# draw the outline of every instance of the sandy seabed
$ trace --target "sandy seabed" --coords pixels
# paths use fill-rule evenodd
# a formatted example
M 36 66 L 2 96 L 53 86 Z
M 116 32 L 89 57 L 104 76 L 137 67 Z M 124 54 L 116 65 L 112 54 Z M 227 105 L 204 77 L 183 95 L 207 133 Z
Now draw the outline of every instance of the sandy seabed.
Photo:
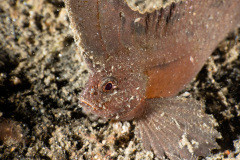
M 89 72 L 75 44 L 64 4 L 61 0 L 0 0 L 0 123 L 0 159 L 106 159 L 116 159 L 120 160 L 137 159 L 158 159 L 152 152 L 144 150 L 140 140 L 134 135 L 135 127 L 134 122 L 105 121 L 92 116 L 88 116 L 83 113 L 81 107 L 78 103 L 78 97 L 87 80 Z M 213 114 L 219 124 L 218 131 L 222 133 L 222 139 L 217 140 L 222 149 L 216 150 L 206 159 L 240 159 L 240 55 L 240 29 L 233 32 L 220 44 L 196 78 L 180 94 L 186 95 L 205 102 L 207 114 Z

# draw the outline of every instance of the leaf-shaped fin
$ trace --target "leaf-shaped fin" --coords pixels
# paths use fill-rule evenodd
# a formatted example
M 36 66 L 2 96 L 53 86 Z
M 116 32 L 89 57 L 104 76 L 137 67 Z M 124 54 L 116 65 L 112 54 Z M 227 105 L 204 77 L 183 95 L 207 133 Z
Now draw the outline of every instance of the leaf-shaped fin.
M 220 137 L 220 133 L 214 129 L 214 120 L 212 116 L 204 113 L 199 102 L 189 99 L 185 100 L 176 98 L 174 99 L 163 99 L 158 98 L 147 100 L 146 105 L 146 113 L 142 117 L 137 120 L 137 128 L 140 133 L 142 140 L 144 148 L 148 150 L 152 148 L 155 154 L 160 158 L 167 157 L 171 159 L 197 159 L 198 156 L 205 156 L 209 154 L 210 150 L 217 147 L 216 138 Z
M 239 23 L 239 19 L 240 9 L 239 0 L 220 1 L 216 2 L 212 0 L 207 0 L 203 1 L 193 0 L 178 1 L 178 3 L 173 3 L 167 7 L 163 8 L 155 8 L 156 10 L 151 13 L 140 14 L 140 13 L 131 9 L 124 0 L 64 0 L 75 36 L 75 40 L 79 46 L 83 47 L 87 51 L 86 56 L 92 59 L 96 62 L 106 63 L 107 59 L 111 57 L 121 57 L 126 56 L 130 61 L 143 65 L 145 68 L 168 63 L 184 56 L 191 56 L 195 59 L 196 63 L 203 63 L 212 52 L 216 46 L 227 34 L 231 30 Z

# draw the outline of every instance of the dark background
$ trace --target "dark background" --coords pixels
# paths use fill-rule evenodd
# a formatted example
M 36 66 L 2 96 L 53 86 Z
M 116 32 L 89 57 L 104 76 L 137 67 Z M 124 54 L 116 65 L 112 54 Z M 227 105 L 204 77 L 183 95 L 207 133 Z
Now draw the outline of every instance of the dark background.
M 88 76 L 88 70 L 74 43 L 73 36 L 63 2 L 59 0 L 30 0 L 26 1 L 20 0 L 0 0 L 0 128 L 0 159 L 75 159 L 154 159 L 154 153 L 142 150 L 141 141 L 134 134 L 134 122 L 105 121 L 92 116 L 86 116 L 78 104 L 78 96 L 85 84 Z M 220 44 L 196 78 L 180 94 L 188 94 L 195 99 L 202 101 L 206 104 L 206 112 L 213 114 L 219 125 L 218 129 L 222 134 L 223 138 L 218 140 L 221 150 L 214 150 L 211 158 L 224 157 L 240 157 L 240 56 L 240 30 L 236 29 L 233 33 L 229 34 L 228 38 Z

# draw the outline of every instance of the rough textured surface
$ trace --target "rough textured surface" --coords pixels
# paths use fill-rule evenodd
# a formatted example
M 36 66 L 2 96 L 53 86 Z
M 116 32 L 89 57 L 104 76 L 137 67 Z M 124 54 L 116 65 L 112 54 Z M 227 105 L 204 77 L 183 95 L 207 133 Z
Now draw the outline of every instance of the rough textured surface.
M 0 6 L 0 56 L 5 55 L 0 60 L 0 115 L 6 119 L 10 119 L 19 123 L 24 136 L 25 143 L 14 144 L 7 146 L 1 142 L 0 149 L 0 158 L 3 159 L 75 159 L 135 159 L 154 159 L 155 155 L 151 152 L 143 151 L 140 139 L 137 139 L 133 132 L 135 131 L 134 122 L 119 122 L 98 120 L 94 116 L 88 117 L 83 114 L 81 108 L 78 104 L 78 96 L 86 80 L 88 73 L 86 66 L 79 55 L 74 43 L 66 12 L 62 1 L 41 1 L 30 0 L 26 2 L 18 1 L 1 1 Z M 213 113 L 219 124 L 219 130 L 223 136 L 219 143 L 222 149 L 207 159 L 228 158 L 240 157 L 239 129 L 240 117 L 239 99 L 240 89 L 240 61 L 239 56 L 240 50 L 239 29 L 234 34 L 230 34 L 226 40 L 221 43 L 196 78 L 182 93 L 182 95 L 192 97 L 205 102 L 207 113 Z
M 132 10 L 122 0 L 114 1 L 102 1 L 98 2 L 97 0 L 82 2 L 84 1 L 65 0 L 77 44 L 77 45 L 84 48 L 84 54 L 89 67 L 92 72 L 81 96 L 82 102 L 86 104 L 86 108 L 93 113 L 102 117 L 119 119 L 120 120 L 133 119 L 141 109 L 146 99 L 174 96 L 182 90 L 193 78 L 199 72 L 206 60 L 214 50 L 218 43 L 226 37 L 227 33 L 234 29 L 240 20 L 240 6 L 237 1 L 231 1 L 215 4 L 214 0 L 202 1 L 186 1 L 173 5 L 162 10 L 157 10 L 150 14 L 140 14 Z M 113 86 L 108 90 L 104 90 L 107 84 Z M 232 12 L 228 14 L 224 14 L 228 11 Z
M 147 12 L 150 13 L 157 9 L 164 8 L 172 4 L 173 2 L 176 3 L 182 0 L 125 0 L 130 8 L 135 11 L 137 11 L 143 14 Z
M 221 40 L 240 23 L 240 1 L 231 0 L 227 1 L 204 0 L 206 1 L 191 0 L 175 3 L 167 7 L 155 11 L 151 13 L 141 14 L 131 9 L 123 0 L 109 1 L 100 1 L 96 0 L 88 1 L 65 0 L 66 6 L 77 44 L 80 49 L 84 49 L 83 54 L 92 72 L 86 85 L 80 96 L 80 100 L 85 110 L 100 117 L 119 120 L 127 120 L 138 119 L 136 126 L 140 131 L 143 145 L 149 150 L 152 148 L 159 158 L 167 156 L 171 159 L 194 159 L 198 156 L 204 156 L 208 155 L 210 149 L 216 148 L 215 138 L 219 136 L 211 123 L 213 121 L 210 116 L 202 112 L 199 112 L 200 106 L 189 98 L 189 102 L 181 101 L 157 99 L 176 96 L 197 74 Z M 199 144 L 189 149 L 189 145 L 177 145 L 183 141 L 182 135 L 191 144 Z M 164 116 L 155 116 L 155 112 Z M 162 126 L 160 129 L 156 126 Z M 192 136 L 198 133 L 198 136 Z

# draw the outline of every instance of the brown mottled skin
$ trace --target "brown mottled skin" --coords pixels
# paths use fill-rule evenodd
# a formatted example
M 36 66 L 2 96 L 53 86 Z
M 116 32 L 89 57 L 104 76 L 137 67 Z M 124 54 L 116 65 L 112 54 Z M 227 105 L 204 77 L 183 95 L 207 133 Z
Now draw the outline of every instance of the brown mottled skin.
M 236 28 L 240 21 L 240 0 L 187 0 L 150 13 L 141 14 L 130 9 L 126 3 L 122 0 L 65 0 L 71 23 L 75 36 L 76 43 L 84 49 L 84 55 L 88 65 L 92 72 L 90 76 L 87 84 L 81 95 L 81 101 L 84 108 L 92 113 L 104 118 L 123 120 L 128 120 L 135 119 L 137 122 L 137 126 L 145 148 L 149 150 L 152 148 L 158 157 L 162 158 L 166 156 L 171 159 L 196 159 L 197 156 L 206 156 L 212 148 L 217 146 L 215 139 L 219 134 L 212 126 L 212 117 L 202 112 L 200 103 L 190 99 L 184 100 L 177 98 L 168 98 L 174 96 L 188 84 L 196 75 L 202 67 L 204 63 L 220 41 L 224 39 L 229 32 Z

